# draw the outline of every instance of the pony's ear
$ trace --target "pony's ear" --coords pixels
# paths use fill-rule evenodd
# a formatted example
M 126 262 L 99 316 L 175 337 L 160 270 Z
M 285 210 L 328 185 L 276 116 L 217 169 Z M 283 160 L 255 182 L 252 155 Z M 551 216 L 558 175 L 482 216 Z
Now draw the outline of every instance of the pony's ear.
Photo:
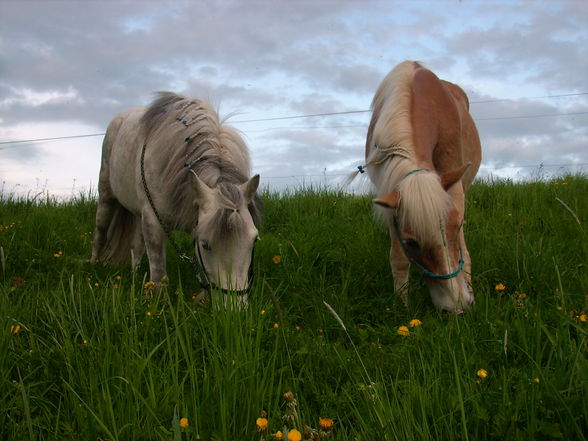
M 456 169 L 446 172 L 441 175 L 441 184 L 443 188 L 447 191 L 450 187 L 460 180 L 465 172 L 470 166 L 472 162 L 468 162 L 464 165 Z
M 247 203 L 251 202 L 256 192 L 259 185 L 260 179 L 259 174 L 256 174 L 246 182 L 240 186 L 240 188 L 244 195 Z
M 209 187 L 206 183 L 202 181 L 192 169 L 190 171 L 193 176 L 194 186 L 196 193 L 196 198 L 199 205 L 205 205 L 212 201 L 214 197 L 214 190 Z
M 397 208 L 400 202 L 400 192 L 392 192 L 381 197 L 374 199 L 373 203 L 386 208 Z

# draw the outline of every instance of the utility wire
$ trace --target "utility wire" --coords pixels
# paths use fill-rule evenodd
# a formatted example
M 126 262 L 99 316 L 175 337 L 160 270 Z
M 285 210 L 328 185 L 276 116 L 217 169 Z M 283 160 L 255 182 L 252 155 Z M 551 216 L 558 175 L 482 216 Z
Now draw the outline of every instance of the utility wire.
M 516 116 L 474 118 L 475 121 L 512 120 L 510 119 L 529 119 L 551 117 L 564 117 L 571 116 L 588 115 L 588 111 L 584 112 L 575 112 L 551 114 L 524 115 Z M 74 135 L 68 136 L 41 138 L 22 140 L 18 140 L 0 141 L 0 145 L 5 145 L 26 143 L 46 141 L 60 140 L 81 138 L 102 136 L 106 133 L 97 133 L 95 134 Z M 352 128 L 365 127 L 362 125 L 342 125 L 338 126 L 318 126 L 306 127 L 302 126 L 284 127 L 277 127 L 255 130 L 249 132 L 288 129 L 298 130 L 303 129 L 307 130 L 314 129 Z M 348 112 L 330 113 L 311 115 L 305 115 L 286 117 L 281 117 L 266 119 L 239 121 L 232 121 L 235 123 L 239 122 L 268 121 L 287 119 L 302 118 L 316 116 L 326 116 L 365 112 L 368 111 L 352 111 Z M 0 151 L 9 147 L 0 147 Z
M 229 122 L 234 123 L 247 123 L 286 120 L 319 117 L 367 113 L 371 112 L 371 108 L 367 110 L 356 110 L 336 112 L 330 112 L 311 114 L 286 116 L 244 120 L 235 120 Z M 588 112 L 572 112 L 568 113 L 545 114 L 533 115 L 528 115 L 497 117 L 475 118 L 475 121 L 484 121 L 550 117 L 571 116 L 586 115 Z M 16 140 L 0 141 L 0 145 L 18 144 L 25 143 L 47 141 L 103 136 L 106 133 L 97 133 L 95 134 L 75 135 L 67 136 L 42 138 L 23 140 Z M 469 104 L 481 104 L 508 101 L 513 101 L 523 99 L 545 99 L 588 95 L 588 92 L 575 93 L 529 97 L 524 97 L 513 99 L 501 99 L 473 101 Z M 328 127 L 291 127 L 294 129 L 301 129 L 332 128 Z M 265 130 L 274 130 L 275 128 L 262 129 Z M 349 128 L 354 126 L 345 126 Z M 0 150 L 4 149 L 0 147 Z
M 26 143 L 33 142 L 48 141 L 68 139 L 82 138 L 89 137 L 104 136 L 106 133 L 98 133 L 94 134 L 75 135 L 56 137 L 40 138 L 24 140 L 0 141 L 0 145 L 11 144 Z

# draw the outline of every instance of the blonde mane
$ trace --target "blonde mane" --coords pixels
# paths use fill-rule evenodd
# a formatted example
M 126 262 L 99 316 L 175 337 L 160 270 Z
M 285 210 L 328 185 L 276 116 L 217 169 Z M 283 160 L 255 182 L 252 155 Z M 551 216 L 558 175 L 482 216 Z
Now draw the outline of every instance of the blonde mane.
M 400 64 L 385 77 L 376 92 L 372 104 L 374 122 L 372 137 L 369 141 L 367 162 L 368 172 L 375 185 L 378 197 L 396 191 L 400 193 L 400 203 L 395 212 L 381 207 L 375 207 L 379 216 L 389 221 L 391 216 L 396 216 L 400 227 L 410 229 L 419 241 L 436 242 L 441 238 L 440 229 L 450 203 L 450 197 L 441 185 L 439 176 L 433 171 L 414 171 L 419 169 L 414 153 L 413 134 L 411 120 L 411 85 L 413 80 L 416 62 L 407 61 Z

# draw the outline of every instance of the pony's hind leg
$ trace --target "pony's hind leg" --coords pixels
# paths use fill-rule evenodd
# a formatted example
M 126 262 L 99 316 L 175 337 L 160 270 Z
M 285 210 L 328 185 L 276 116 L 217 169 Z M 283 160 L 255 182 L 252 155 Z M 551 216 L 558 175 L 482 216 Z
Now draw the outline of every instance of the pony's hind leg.
M 94 263 L 102 257 L 107 240 L 107 235 L 114 215 L 119 205 L 117 201 L 113 198 L 109 199 L 104 198 L 100 198 L 98 204 L 96 215 L 96 224 L 93 241 L 92 256 L 91 254 L 90 262 Z

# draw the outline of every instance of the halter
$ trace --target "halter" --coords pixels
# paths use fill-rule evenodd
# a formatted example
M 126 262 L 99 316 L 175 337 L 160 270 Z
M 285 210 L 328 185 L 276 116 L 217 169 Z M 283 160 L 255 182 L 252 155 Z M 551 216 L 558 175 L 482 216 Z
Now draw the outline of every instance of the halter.
M 211 292 L 211 288 L 221 293 L 226 294 L 244 295 L 249 291 L 253 280 L 254 273 L 253 268 L 255 244 L 252 248 L 251 253 L 251 259 L 249 268 L 248 273 L 248 283 L 249 287 L 245 289 L 241 290 L 231 290 L 223 288 L 211 283 L 208 277 L 205 265 L 202 256 L 199 245 L 195 243 L 195 247 L 197 251 L 197 255 L 199 260 L 200 266 L 204 275 L 204 278 L 201 278 L 199 273 L 197 276 L 198 281 L 202 288 L 210 293 Z
M 440 274 L 432 272 L 411 257 L 401 235 L 396 215 L 393 218 L 393 224 L 396 235 L 401 245 L 403 251 L 405 255 L 412 264 L 416 266 L 423 275 L 430 278 L 447 280 L 455 277 L 462 271 L 464 264 L 463 256 L 461 246 L 459 250 L 459 262 L 456 270 L 447 274 Z M 402 180 L 415 173 L 422 172 L 429 172 L 425 169 L 415 169 L 403 176 Z

